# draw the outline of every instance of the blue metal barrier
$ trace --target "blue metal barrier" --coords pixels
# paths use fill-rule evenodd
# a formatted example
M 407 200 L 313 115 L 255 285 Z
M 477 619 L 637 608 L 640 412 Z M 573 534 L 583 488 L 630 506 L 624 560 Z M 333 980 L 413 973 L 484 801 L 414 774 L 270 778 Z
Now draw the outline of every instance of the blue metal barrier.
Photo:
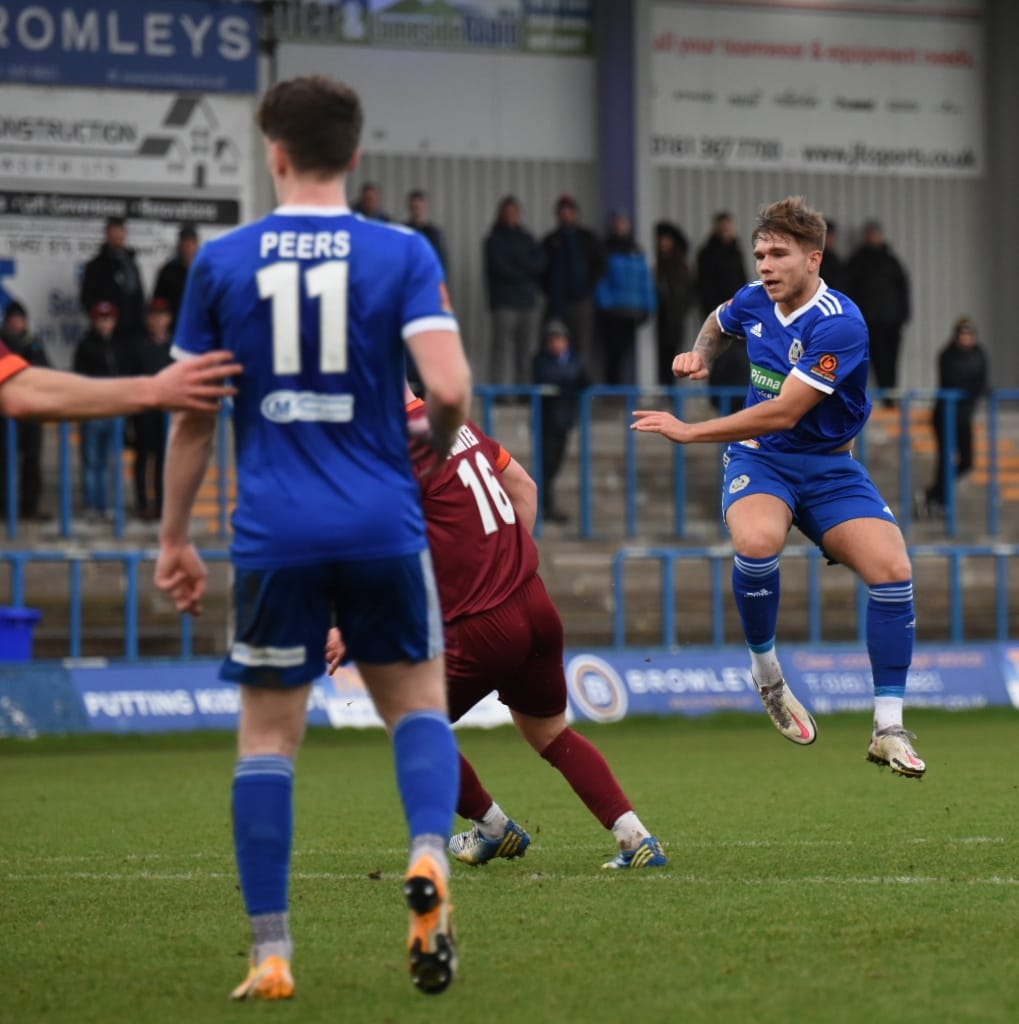
M 647 547 L 622 548 L 615 554 L 613 562 L 614 620 L 614 643 L 616 647 L 626 647 L 627 602 L 625 584 L 625 569 L 629 563 L 653 561 L 660 565 L 660 602 L 662 621 L 661 646 L 674 647 L 677 643 L 676 563 L 709 562 L 711 572 L 710 592 L 712 645 L 721 646 L 726 643 L 724 601 L 729 589 L 729 569 L 733 555 L 731 545 L 695 548 Z M 964 607 L 963 563 L 972 558 L 990 558 L 994 565 L 995 638 L 1001 643 L 1010 640 L 1009 617 L 1010 605 L 1009 566 L 1019 555 L 1019 545 L 1006 544 L 988 545 L 926 544 L 909 547 L 909 554 L 914 563 L 926 558 L 947 559 L 951 643 L 966 642 Z M 783 551 L 782 559 L 807 559 L 808 641 L 812 644 L 825 643 L 822 615 L 820 570 L 824 557 L 816 547 L 790 546 Z M 857 579 L 855 586 L 857 640 L 862 645 L 866 644 L 867 587 Z
M 618 418 L 618 433 L 611 438 L 623 481 L 621 532 L 628 539 L 640 536 L 638 472 L 641 446 L 629 426 L 633 409 L 648 404 L 671 409 L 678 418 L 687 418 L 692 401 L 717 399 L 719 416 L 726 414 L 745 392 L 740 388 L 683 387 L 592 387 L 582 393 L 579 404 L 579 537 L 590 540 L 598 530 L 595 468 L 597 424 L 604 435 L 607 419 Z M 897 496 L 897 519 L 908 537 L 914 522 L 913 496 L 916 477 L 911 435 L 913 410 L 941 397 L 945 402 L 946 445 L 944 450 L 946 491 L 944 531 L 952 539 L 960 534 L 958 490 L 954 472 L 958 433 L 957 407 L 963 393 L 956 391 L 875 392 L 874 401 L 893 396 L 897 403 L 899 422 Z M 541 536 L 544 501 L 541 446 L 542 398 L 557 392 L 548 386 L 485 386 L 474 389 L 481 406 L 480 422 L 485 432 L 494 433 L 496 403 L 523 399 L 529 406 L 530 439 L 529 468 L 539 488 L 538 518 L 534 534 Z M 984 413 L 989 443 L 986 532 L 992 538 L 1002 534 L 1002 469 L 999 456 L 1005 411 L 1019 408 L 1019 390 L 998 390 L 989 394 Z M 58 429 L 58 529 L 61 540 L 74 536 L 75 486 L 80 478 L 72 432 L 78 427 L 63 422 Z M 672 501 L 671 520 L 675 537 L 683 539 L 691 534 L 687 503 L 690 487 L 687 446 L 673 445 L 671 456 L 671 481 L 662 481 L 662 496 Z M 213 464 L 218 472 L 216 495 L 216 535 L 223 540 L 229 537 L 230 489 L 229 409 L 224 409 L 217 424 Z M 5 442 L 7 538 L 18 540 L 18 488 L 17 423 L 9 420 Z M 120 420 L 113 452 L 114 474 L 113 537 L 123 538 L 127 521 L 127 502 L 123 471 L 124 422 Z M 866 464 L 871 443 L 869 426 L 857 437 L 856 456 Z M 715 520 L 720 537 L 725 535 L 720 517 Z M 616 537 L 621 531 L 613 521 L 609 533 Z
M 69 573 L 68 593 L 68 657 L 75 659 L 82 658 L 83 642 L 82 609 L 83 603 L 82 567 L 91 563 L 119 563 L 123 566 L 125 583 L 124 604 L 124 658 L 136 661 L 139 657 L 139 631 L 140 627 L 139 604 L 140 593 L 139 572 L 142 563 L 154 563 L 158 552 L 154 550 L 81 550 L 67 551 L 14 551 L 0 552 L 0 561 L 10 566 L 10 605 L 24 608 L 26 600 L 25 572 L 28 565 L 35 563 L 65 564 Z M 182 614 L 180 618 L 181 640 L 180 658 L 187 659 L 193 657 L 193 623 L 190 614 Z M 221 549 L 209 549 L 198 552 L 206 563 L 229 561 L 229 552 Z

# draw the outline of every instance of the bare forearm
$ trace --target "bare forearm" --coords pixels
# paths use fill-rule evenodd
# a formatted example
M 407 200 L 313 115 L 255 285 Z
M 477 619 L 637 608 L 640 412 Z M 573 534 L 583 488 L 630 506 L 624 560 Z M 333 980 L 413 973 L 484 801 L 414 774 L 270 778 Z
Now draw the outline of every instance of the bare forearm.
M 6 416 L 21 419 L 46 420 L 75 420 L 137 414 L 157 407 L 156 394 L 151 377 L 92 378 L 69 372 L 40 367 L 29 367 L 0 385 L 0 408 Z
M 706 318 L 699 331 L 693 346 L 693 351 L 698 353 L 706 366 L 710 367 L 716 358 L 729 347 L 733 339 L 731 335 L 724 334 L 719 324 L 716 315 L 713 311 Z
M 688 424 L 691 442 L 721 442 L 740 441 L 790 429 L 799 421 L 800 415 L 778 399 L 773 399 L 752 406 L 726 416 Z
M 216 419 L 205 413 L 175 413 L 171 423 L 164 468 L 164 499 L 160 542 L 181 543 L 187 539 L 191 511 L 210 459 Z

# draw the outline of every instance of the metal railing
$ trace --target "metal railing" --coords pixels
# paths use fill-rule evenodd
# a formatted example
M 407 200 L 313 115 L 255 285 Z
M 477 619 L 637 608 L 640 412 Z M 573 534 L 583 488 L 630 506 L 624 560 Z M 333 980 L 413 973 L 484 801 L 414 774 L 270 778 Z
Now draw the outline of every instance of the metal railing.
M 588 540 L 600 534 L 634 539 L 642 535 L 648 520 L 641 510 L 640 469 L 645 459 L 668 464 L 667 478 L 654 481 L 656 505 L 668 508 L 668 533 L 678 539 L 689 539 L 694 531 L 689 502 L 694 486 L 690 466 L 700 465 L 721 485 L 720 446 L 669 446 L 667 456 L 638 441 L 637 433 L 628 429 L 633 409 L 649 404 L 670 409 L 679 418 L 702 418 L 705 401 L 716 399 L 719 414 L 725 414 L 744 393 L 742 388 L 658 387 L 651 388 L 598 386 L 587 389 L 579 396 L 577 426 L 579 459 L 563 470 L 563 478 L 575 474 L 578 487 L 578 537 Z M 894 456 L 894 493 L 886 493 L 908 538 L 914 521 L 913 496 L 917 476 L 912 436 L 914 410 L 928 408 L 934 399 L 944 399 L 946 413 L 945 480 L 946 492 L 944 534 L 951 539 L 959 536 L 962 526 L 954 466 L 957 449 L 957 408 L 961 391 L 911 391 L 895 393 L 898 427 Z M 1019 390 L 991 391 L 980 413 L 987 437 L 987 483 L 983 530 L 987 537 L 1011 539 L 1019 523 L 1004 523 L 1003 483 L 1006 477 L 999 460 L 1003 439 L 1011 439 L 1019 452 L 1019 425 L 1005 423 L 1009 414 L 1019 412 Z M 550 387 L 480 386 L 475 389 L 482 429 L 498 438 L 501 410 L 521 400 L 527 405 L 528 454 L 519 453 L 539 486 L 539 519 L 534 533 L 541 537 L 542 479 L 542 398 L 557 393 Z M 74 539 L 75 489 L 81 478 L 73 436 L 76 426 L 64 423 L 57 426 L 57 539 Z M 213 465 L 217 471 L 212 536 L 224 541 L 229 538 L 231 449 L 227 410 L 218 420 Z M 112 458 L 112 531 L 115 539 L 125 538 L 129 502 L 124 478 L 125 420 L 118 420 Z M 6 508 L 8 541 L 19 540 L 17 423 L 9 420 L 6 438 Z M 599 466 L 611 459 L 621 478 L 621 514 L 607 522 L 596 513 L 611 506 L 603 500 Z M 856 456 L 866 464 L 874 443 L 870 425 L 857 437 Z M 725 532 L 719 516 L 712 519 L 719 536 Z M 886 395 L 878 390 L 873 396 L 876 403 Z M 705 469 L 704 449 L 711 455 Z
M 77 660 L 84 656 L 83 610 L 85 602 L 83 573 L 88 567 L 108 563 L 119 564 L 123 571 L 123 657 L 128 660 L 138 660 L 140 655 L 139 635 L 141 624 L 141 566 L 153 564 L 157 555 L 156 550 L 99 550 L 77 549 L 61 551 L 28 550 L 0 552 L 0 562 L 9 566 L 9 585 L 10 603 L 14 607 L 23 609 L 28 601 L 26 570 L 32 564 L 59 564 L 66 568 L 68 575 L 66 595 L 67 641 L 66 657 Z M 194 620 L 189 614 L 180 614 L 179 619 L 180 643 L 179 658 L 188 659 L 194 656 Z M 229 556 L 225 549 L 203 549 L 199 553 L 207 563 L 228 562 Z
M 613 641 L 616 647 L 627 646 L 629 612 L 626 583 L 626 567 L 641 562 L 657 563 L 660 572 L 659 603 L 661 622 L 661 646 L 676 647 L 679 641 L 677 625 L 681 611 L 677 566 L 700 562 L 709 564 L 708 600 L 710 609 L 711 645 L 718 646 L 738 641 L 735 636 L 726 636 L 726 601 L 729 594 L 732 548 L 728 544 L 709 547 L 622 547 L 614 556 L 612 570 L 614 601 Z M 949 613 L 948 640 L 954 644 L 968 641 L 966 626 L 964 572 L 977 559 L 986 559 L 993 565 L 993 638 L 1004 643 L 1019 633 L 1010 631 L 1010 609 L 1019 607 L 1019 575 L 1010 589 L 1009 570 L 1019 553 L 1019 545 L 1007 544 L 985 545 L 925 544 L 908 548 L 915 568 L 929 558 L 947 561 L 946 595 Z M 783 563 L 806 560 L 807 600 L 807 642 L 814 644 L 829 642 L 822 613 L 821 570 L 826 558 L 815 546 L 788 546 L 781 555 Z M 868 597 L 866 585 L 857 579 L 854 584 L 856 641 L 864 646 L 866 642 L 866 609 Z M 690 600 L 704 600 L 699 589 Z M 840 625 L 845 623 L 844 613 Z

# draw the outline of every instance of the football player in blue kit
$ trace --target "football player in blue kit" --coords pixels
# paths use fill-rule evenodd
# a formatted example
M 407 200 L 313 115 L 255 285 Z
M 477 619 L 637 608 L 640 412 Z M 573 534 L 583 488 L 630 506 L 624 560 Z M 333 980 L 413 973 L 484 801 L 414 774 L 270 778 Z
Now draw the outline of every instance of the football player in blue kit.
M 412 841 L 404 891 L 410 914 L 409 958 L 412 980 L 425 992 L 441 992 L 452 979 L 456 965 L 446 850 L 458 795 L 458 753 L 447 715 L 442 647 L 442 621 L 416 480 L 411 466 L 403 392 L 406 343 L 428 390 L 428 421 L 436 451 L 447 452 L 469 408 L 471 378 L 438 261 L 423 235 L 362 218 L 348 209 L 345 178 L 357 166 L 363 116 L 358 95 L 341 84 L 316 76 L 277 83 L 263 97 L 257 116 L 279 205 L 273 213 L 204 245 L 190 271 L 172 350 L 177 359 L 227 347 L 244 367 L 233 408 L 238 490 L 233 526 L 235 635 L 220 675 L 241 685 L 241 715 L 232 802 L 236 859 L 253 938 L 250 974 L 232 993 L 234 998 L 279 999 L 293 995 L 288 886 L 293 827 L 294 759 L 303 737 L 310 684 L 325 672 L 321 637 L 338 624 L 392 739 L 397 781 Z M 184 413 L 173 420 L 167 452 L 165 500 L 155 580 L 183 612 L 199 613 L 207 573 L 187 534 L 191 508 L 208 462 L 216 417 Z
M 790 197 L 761 209 L 752 238 L 759 279 L 744 287 L 706 319 L 691 351 L 676 356 L 672 371 L 679 378 L 706 379 L 711 361 L 735 339 L 745 337 L 752 370 L 746 408 L 731 415 L 691 424 L 662 411 L 636 410 L 634 430 L 656 433 L 678 443 L 729 442 L 725 455 L 722 511 L 734 545 L 733 591 L 750 653 L 753 679 L 774 725 L 788 739 L 807 746 L 816 739 L 815 722 L 785 682 L 775 647 L 780 593 L 780 556 L 793 523 L 833 560 L 848 566 L 867 585 L 866 637 L 875 690 L 874 728 L 867 757 L 904 777 L 921 778 L 926 769 L 903 725 L 902 708 L 915 631 L 912 573 L 904 538 L 887 504 L 851 450 L 868 417 L 868 331 L 857 307 L 847 296 L 828 288 L 818 275 L 827 227 L 821 214 L 807 207 L 802 197 Z

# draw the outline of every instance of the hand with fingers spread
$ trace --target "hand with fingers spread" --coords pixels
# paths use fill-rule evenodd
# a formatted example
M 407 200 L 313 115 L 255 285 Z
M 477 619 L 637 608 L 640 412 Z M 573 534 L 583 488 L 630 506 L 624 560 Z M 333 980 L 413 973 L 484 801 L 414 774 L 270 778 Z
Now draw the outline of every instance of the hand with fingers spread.
M 181 544 L 162 541 L 155 569 L 154 580 L 158 588 L 171 597 L 178 611 L 201 615 L 201 600 L 206 590 L 207 570 L 194 545 L 189 542 Z
M 630 425 L 630 429 L 645 432 L 657 433 L 675 442 L 684 444 L 693 440 L 691 425 L 666 412 L 651 410 L 634 410 L 633 414 L 635 421 Z
M 227 378 L 240 375 L 243 369 L 230 352 L 217 350 L 194 357 L 177 361 L 164 369 L 152 379 L 155 395 L 155 404 L 157 408 L 214 412 L 218 410 L 222 399 L 236 394 L 237 388 L 227 382 Z

